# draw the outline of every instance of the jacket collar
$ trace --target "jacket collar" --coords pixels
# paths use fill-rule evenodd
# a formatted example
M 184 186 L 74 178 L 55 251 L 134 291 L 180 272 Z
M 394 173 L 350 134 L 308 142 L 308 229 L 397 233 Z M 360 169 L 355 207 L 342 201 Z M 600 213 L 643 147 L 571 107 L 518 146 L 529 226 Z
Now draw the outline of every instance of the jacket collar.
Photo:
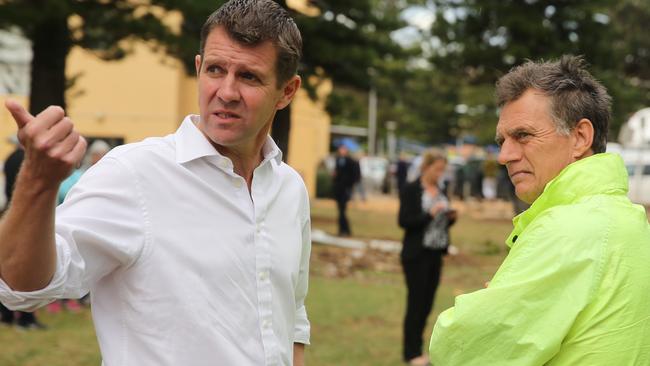
M 197 159 L 210 156 L 214 156 L 216 160 L 229 159 L 218 152 L 196 125 L 200 119 L 200 115 L 187 115 L 175 134 L 176 148 L 176 161 L 181 164 Z M 264 157 L 263 162 L 273 159 L 279 164 L 282 160 L 282 153 L 271 137 L 267 136 L 264 144 L 262 148 L 262 153 Z
M 527 226 L 542 212 L 552 207 L 574 203 L 587 196 L 602 194 L 615 195 L 627 195 L 628 187 L 627 172 L 621 157 L 617 154 L 601 153 L 580 160 L 568 165 L 553 179 L 547 183 L 543 192 L 528 209 L 513 219 L 513 231 L 505 242 L 510 248 Z

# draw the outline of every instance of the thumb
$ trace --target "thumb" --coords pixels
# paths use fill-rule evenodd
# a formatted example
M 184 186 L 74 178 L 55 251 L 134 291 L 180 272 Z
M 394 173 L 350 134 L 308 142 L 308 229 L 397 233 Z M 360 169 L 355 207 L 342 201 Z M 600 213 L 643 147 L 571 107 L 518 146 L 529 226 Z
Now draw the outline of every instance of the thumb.
M 24 107 L 14 100 L 8 99 L 5 103 L 5 107 L 8 109 L 15 121 L 19 129 L 22 128 L 30 121 L 34 118 Z

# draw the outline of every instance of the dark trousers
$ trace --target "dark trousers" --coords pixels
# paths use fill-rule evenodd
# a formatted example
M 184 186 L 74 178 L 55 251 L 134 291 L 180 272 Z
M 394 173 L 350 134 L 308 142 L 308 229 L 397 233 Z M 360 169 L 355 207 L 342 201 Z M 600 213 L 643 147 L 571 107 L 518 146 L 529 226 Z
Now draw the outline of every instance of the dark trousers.
M 338 231 L 339 235 L 350 235 L 351 232 L 348 219 L 346 214 L 347 204 L 350 198 L 350 192 L 343 192 L 336 195 L 336 199 L 338 211 Z
M 7 309 L 4 305 L 0 304 L 0 310 L 1 320 L 3 323 L 12 324 L 14 321 L 14 311 Z M 27 325 L 35 323 L 35 317 L 33 313 L 25 312 L 16 312 L 19 316 L 17 320 L 18 324 L 23 325 Z
M 408 292 L 407 297 L 407 308 L 404 320 L 403 347 L 403 357 L 405 361 L 415 358 L 422 354 L 423 334 L 427 318 L 432 308 L 436 291 L 439 283 L 442 264 L 442 253 L 438 251 L 425 250 L 417 258 L 404 260 L 402 258 L 402 264 Z

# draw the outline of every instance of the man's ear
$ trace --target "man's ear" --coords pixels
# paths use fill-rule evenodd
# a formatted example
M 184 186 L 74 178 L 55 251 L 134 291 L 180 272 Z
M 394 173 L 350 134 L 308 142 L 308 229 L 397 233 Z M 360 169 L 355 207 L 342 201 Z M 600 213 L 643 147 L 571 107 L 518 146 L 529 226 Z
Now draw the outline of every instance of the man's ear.
M 276 104 L 276 109 L 280 110 L 286 107 L 292 100 L 299 89 L 301 85 L 301 79 L 299 75 L 294 75 L 291 79 L 286 82 L 282 88 L 282 95 L 280 99 Z
M 594 130 L 592 122 L 589 119 L 583 118 L 576 125 L 572 131 L 573 139 L 573 157 L 578 160 L 593 154 L 592 145 L 594 137 Z
M 200 73 L 201 65 L 202 60 L 200 55 L 197 54 L 195 57 L 195 62 L 196 76 L 198 77 Z

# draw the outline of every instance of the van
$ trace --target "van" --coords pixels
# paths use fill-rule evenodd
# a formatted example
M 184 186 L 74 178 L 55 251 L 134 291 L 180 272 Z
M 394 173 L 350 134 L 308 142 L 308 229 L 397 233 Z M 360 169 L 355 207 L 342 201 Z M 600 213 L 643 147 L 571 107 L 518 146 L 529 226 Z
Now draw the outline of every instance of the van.
M 650 206 L 650 147 L 638 148 L 623 148 L 616 144 L 608 144 L 607 151 L 620 154 L 625 164 L 628 173 L 629 181 L 629 191 L 628 196 L 632 202 L 648 206 Z

